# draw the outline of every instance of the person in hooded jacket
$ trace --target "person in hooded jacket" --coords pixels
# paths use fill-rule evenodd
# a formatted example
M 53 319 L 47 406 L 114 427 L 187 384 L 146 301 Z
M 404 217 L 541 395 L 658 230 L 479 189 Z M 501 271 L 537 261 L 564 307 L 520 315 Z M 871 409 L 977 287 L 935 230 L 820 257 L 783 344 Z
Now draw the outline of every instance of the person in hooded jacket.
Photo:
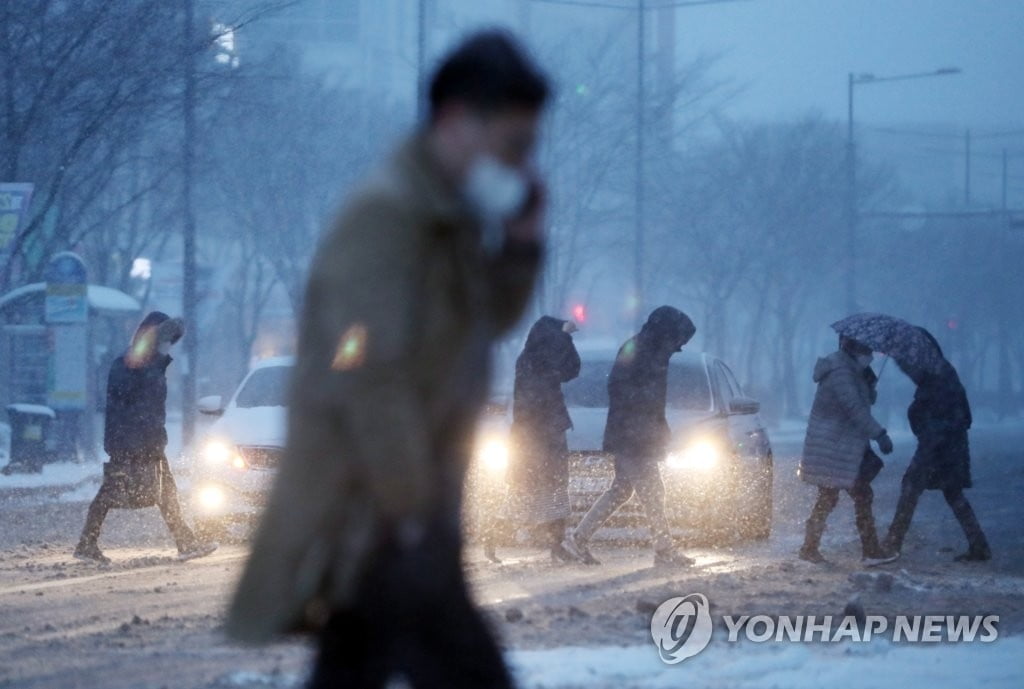
M 207 555 L 217 548 L 217 544 L 200 542 L 182 517 L 175 484 L 165 453 L 167 441 L 166 424 L 166 370 L 172 360 L 167 352 L 185 334 L 183 321 L 154 310 L 146 316 L 138 327 L 126 352 L 112 363 L 108 378 L 105 415 L 104 448 L 110 458 L 104 469 L 104 480 L 88 511 L 85 525 L 74 554 L 77 559 L 105 564 L 110 562 L 98 547 L 98 538 L 107 513 L 112 508 L 133 508 L 157 505 L 176 543 L 180 559 L 185 560 Z
M 877 379 L 870 367 L 872 352 L 870 348 L 852 339 L 841 336 L 839 350 L 817 361 L 813 376 L 817 388 L 810 416 L 799 470 L 802 480 L 818 487 L 818 496 L 806 525 L 804 543 L 799 553 L 801 559 L 815 563 L 826 562 L 818 549 L 828 516 L 837 505 L 840 491 L 845 490 L 854 501 L 856 521 L 865 563 L 872 565 L 896 559 L 885 554 L 879 544 L 872 510 L 873 492 L 870 483 L 880 466 L 870 470 L 871 462 L 880 462 L 870 449 L 870 441 L 875 440 L 882 454 L 891 454 L 894 446 L 885 429 L 872 416 L 870 409 L 876 400 L 875 384 Z
M 509 471 L 509 511 L 513 522 L 538 526 L 550 550 L 552 559 L 565 562 L 576 559 L 562 547 L 567 519 L 570 515 L 568 450 L 565 432 L 573 426 L 566 407 L 561 385 L 579 376 L 581 363 L 571 335 L 577 329 L 574 322 L 543 315 L 530 329 L 523 350 L 516 361 L 513 400 L 513 418 L 510 435 L 512 460 Z M 492 542 L 484 545 L 488 558 L 497 561 Z
M 972 424 L 972 416 L 966 392 L 954 368 L 944 356 L 937 371 L 927 371 L 901 364 L 900 368 L 916 385 L 915 396 L 908 410 L 910 426 L 918 441 L 917 449 L 902 479 L 901 492 L 894 517 L 883 543 L 884 549 L 895 555 L 899 555 L 919 499 L 924 490 L 940 490 L 960 524 L 968 540 L 968 551 L 955 557 L 955 561 L 985 561 L 991 559 L 991 550 L 981 526 L 963 490 L 972 486 L 968 432 Z M 932 334 L 921 328 L 940 353 L 941 349 Z
M 670 438 L 670 430 L 665 414 L 669 359 L 692 338 L 696 329 L 689 316 L 670 306 L 660 306 L 652 312 L 638 334 L 623 344 L 618 353 L 608 381 L 609 407 L 602 449 L 613 456 L 615 476 L 611 486 L 594 504 L 575 529 L 567 534 L 562 546 L 577 559 L 588 564 L 599 564 L 586 545 L 600 527 L 636 493 L 643 505 L 655 551 L 655 563 L 688 566 L 695 562 L 676 550 L 664 512 L 664 488 L 658 464 L 665 459 Z

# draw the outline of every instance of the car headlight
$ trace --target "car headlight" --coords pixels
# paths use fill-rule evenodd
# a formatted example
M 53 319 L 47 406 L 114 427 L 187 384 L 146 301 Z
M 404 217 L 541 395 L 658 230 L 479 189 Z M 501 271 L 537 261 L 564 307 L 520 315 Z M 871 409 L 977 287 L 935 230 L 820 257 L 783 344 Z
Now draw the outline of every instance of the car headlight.
M 503 438 L 492 437 L 486 438 L 479 444 L 477 454 L 478 459 L 485 468 L 494 472 L 499 472 L 503 471 L 507 468 L 509 461 L 509 450 L 507 442 Z
M 218 510 L 224 505 L 226 498 L 223 489 L 215 485 L 206 485 L 201 488 L 198 494 L 198 503 L 205 511 L 212 512 Z
M 710 472 L 722 461 L 723 453 L 721 445 L 714 440 L 701 438 L 691 441 L 679 452 L 671 453 L 666 460 L 669 467 L 673 469 L 687 469 L 702 472 Z
M 236 469 L 243 470 L 248 468 L 247 464 L 244 459 L 233 446 L 220 441 L 213 440 L 208 442 L 203 446 L 202 453 L 202 457 L 207 463 L 218 466 L 223 466 L 230 465 Z
M 233 453 L 231 447 L 224 443 L 219 441 L 209 441 L 202 448 L 202 456 L 204 460 L 212 464 L 227 464 L 232 458 Z

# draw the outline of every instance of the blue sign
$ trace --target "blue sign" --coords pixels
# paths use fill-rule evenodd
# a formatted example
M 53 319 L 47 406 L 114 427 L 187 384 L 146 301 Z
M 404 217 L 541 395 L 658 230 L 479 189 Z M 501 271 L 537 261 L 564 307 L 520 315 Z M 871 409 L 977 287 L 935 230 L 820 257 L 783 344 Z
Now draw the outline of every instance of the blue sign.
M 88 318 L 87 285 L 87 274 L 84 262 L 73 252 L 61 252 L 52 257 L 44 272 L 46 284 L 45 310 L 45 322 L 50 323 L 85 323 Z

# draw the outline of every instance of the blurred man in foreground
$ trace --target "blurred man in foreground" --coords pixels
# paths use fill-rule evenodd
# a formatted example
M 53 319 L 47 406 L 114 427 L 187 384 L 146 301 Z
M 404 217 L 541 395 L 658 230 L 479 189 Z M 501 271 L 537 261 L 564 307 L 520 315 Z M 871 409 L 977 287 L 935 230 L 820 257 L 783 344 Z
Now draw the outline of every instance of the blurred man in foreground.
M 529 165 L 548 88 L 546 80 L 509 35 L 488 31 L 469 38 L 444 60 L 430 84 L 430 120 L 363 189 L 352 196 L 319 247 L 306 291 L 289 410 L 288 442 L 280 473 L 228 616 L 227 632 L 240 640 L 264 643 L 279 633 L 312 631 L 319 635 L 319 652 L 310 687 L 382 687 L 399 675 L 416 687 L 506 687 L 512 685 L 492 634 L 470 600 L 461 567 L 460 494 L 477 414 L 487 394 L 491 344 L 518 319 L 530 294 L 541 254 L 542 188 Z

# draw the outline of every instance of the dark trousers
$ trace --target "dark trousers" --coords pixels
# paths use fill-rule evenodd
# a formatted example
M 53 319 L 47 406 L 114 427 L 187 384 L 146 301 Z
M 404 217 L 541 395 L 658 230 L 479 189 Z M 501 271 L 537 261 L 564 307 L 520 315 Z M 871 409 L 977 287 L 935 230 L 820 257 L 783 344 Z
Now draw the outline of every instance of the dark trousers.
M 885 540 L 886 548 L 897 551 L 901 550 L 905 536 L 910 526 L 919 499 L 927 486 L 928 476 L 927 468 L 922 462 L 912 462 L 902 480 L 901 491 L 894 517 Z M 964 531 L 971 552 L 986 552 L 989 548 L 986 537 L 972 508 L 960 487 L 948 487 L 942 490 L 944 497 Z
M 866 557 L 876 555 L 880 549 L 872 510 L 873 492 L 869 482 L 859 480 L 847 491 L 854 503 L 856 524 L 862 547 L 862 555 Z M 808 550 L 817 550 L 826 525 L 827 518 L 838 504 L 840 488 L 819 487 L 817 499 L 806 523 L 804 548 Z
M 386 686 L 391 678 L 402 675 L 415 689 L 511 689 L 512 683 L 500 651 L 489 627 L 470 599 L 461 564 L 461 535 L 457 517 L 436 520 L 417 543 L 400 545 L 397 538 L 381 547 L 365 575 L 351 607 L 333 612 L 319 638 L 319 652 L 308 688 L 313 689 L 378 689 Z
M 651 533 L 652 544 L 657 552 L 672 549 L 673 544 L 664 508 L 664 487 L 657 461 L 647 458 L 616 458 L 614 479 L 610 487 L 600 496 L 575 529 L 575 535 L 582 542 L 587 542 L 605 522 L 636 493 L 642 504 Z
M 177 489 L 166 458 L 162 454 L 159 459 L 161 484 L 157 504 L 162 516 L 170 531 L 180 552 L 190 549 L 195 544 L 195 536 L 184 520 L 179 502 Z M 81 544 L 95 544 L 99 537 L 103 523 L 110 509 L 122 507 L 120 493 L 110 481 L 104 480 L 96 496 L 90 505 L 80 541 Z

